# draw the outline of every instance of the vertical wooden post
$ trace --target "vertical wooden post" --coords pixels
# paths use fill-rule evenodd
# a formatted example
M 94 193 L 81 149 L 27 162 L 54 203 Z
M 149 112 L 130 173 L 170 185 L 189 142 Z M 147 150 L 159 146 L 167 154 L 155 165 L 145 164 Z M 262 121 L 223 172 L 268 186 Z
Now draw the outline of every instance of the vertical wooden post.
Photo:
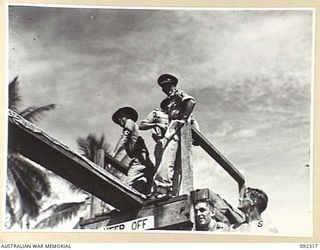
M 179 142 L 178 148 L 176 153 L 176 157 L 174 165 L 173 185 L 173 196 L 179 196 L 181 185 L 181 177 L 182 173 L 181 160 L 181 139 Z M 180 130 L 179 132 L 179 138 L 180 136 Z
M 105 209 L 106 209 L 108 205 L 107 204 L 96 197 L 95 196 L 91 196 L 90 211 L 90 216 L 91 218 L 95 217 L 95 215 L 103 213 Z M 94 162 L 99 166 L 102 168 L 104 168 L 105 162 L 105 153 L 103 149 L 101 149 L 97 151 L 94 158 Z
M 191 124 L 187 122 L 181 129 L 180 143 L 181 147 L 181 184 L 180 188 L 179 195 L 188 194 L 192 191 L 194 190 L 193 166 L 192 161 L 192 137 Z

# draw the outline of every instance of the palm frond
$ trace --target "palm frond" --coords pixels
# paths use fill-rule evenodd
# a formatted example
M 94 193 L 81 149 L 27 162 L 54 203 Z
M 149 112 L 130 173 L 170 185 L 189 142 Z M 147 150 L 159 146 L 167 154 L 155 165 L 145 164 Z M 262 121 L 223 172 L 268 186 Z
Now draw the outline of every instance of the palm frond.
M 105 136 L 103 135 L 99 138 L 93 134 L 90 133 L 86 138 L 78 138 L 77 140 L 78 146 L 80 151 L 82 151 L 82 155 L 89 159 L 89 160 L 94 161 L 94 158 L 98 150 L 103 149 L 105 153 L 110 151 L 110 144 L 105 141 Z
M 21 170 L 25 179 L 27 179 L 30 183 L 31 187 L 30 188 L 35 192 L 37 197 L 41 200 L 41 197 L 45 195 L 49 196 L 51 193 L 51 185 L 47 175 L 46 171 L 39 168 L 35 165 L 36 163 L 20 154 L 12 154 L 16 162 L 17 168 L 18 166 Z
M 29 107 L 19 113 L 19 114 L 27 120 L 33 122 L 37 121 L 42 117 L 43 113 L 51 110 L 55 108 L 57 106 L 54 104 L 49 104 L 51 105 L 47 105 L 39 107 Z
M 39 213 L 40 206 L 37 198 L 32 190 L 30 190 L 27 182 L 22 178 L 21 173 L 18 169 L 19 168 L 12 167 L 11 170 L 16 183 L 17 189 L 17 191 L 21 200 L 21 205 L 22 203 L 21 209 L 23 214 L 28 214 L 31 218 L 36 217 Z
M 87 192 L 75 185 L 70 182 L 69 183 L 69 187 L 71 190 L 72 191 L 78 193 L 86 193 L 89 194 Z
M 11 199 L 10 198 L 8 194 L 6 194 L 6 212 L 8 213 L 10 220 L 9 218 L 9 222 L 6 223 L 6 224 L 8 228 L 11 228 L 11 225 L 17 222 L 17 218 L 16 214 L 14 210 L 14 206 Z
M 16 183 L 11 170 L 10 167 L 7 167 L 7 171 L 6 188 L 6 196 L 8 200 L 8 203 L 13 210 L 16 220 L 17 221 L 19 221 L 22 217 L 23 216 L 21 207 L 22 207 L 20 194 L 17 187 Z
M 41 207 L 40 202 L 41 198 L 45 195 L 49 195 L 51 191 L 50 183 L 43 171 L 34 166 L 20 155 L 18 154 L 11 154 L 8 158 L 8 168 L 12 175 L 16 192 L 19 198 L 21 211 L 22 214 L 26 214 L 33 218 L 37 216 Z
M 81 152 L 81 154 L 90 160 L 93 160 L 92 151 L 90 148 L 90 146 L 87 141 L 86 139 L 82 138 L 78 138 L 77 141 L 78 147 Z
M 34 226 L 34 229 L 39 229 L 52 228 L 58 225 L 58 224 L 70 219 L 77 215 L 78 213 L 84 210 L 88 207 L 89 203 L 85 200 L 85 201 L 78 202 L 74 202 L 59 204 L 61 205 L 52 206 L 52 212 L 50 216 L 42 220 Z
M 20 95 L 19 94 L 19 89 L 18 84 L 19 86 L 18 76 L 16 76 L 9 84 L 9 108 L 14 111 L 17 112 L 18 112 L 18 110 L 20 103 L 22 99 Z

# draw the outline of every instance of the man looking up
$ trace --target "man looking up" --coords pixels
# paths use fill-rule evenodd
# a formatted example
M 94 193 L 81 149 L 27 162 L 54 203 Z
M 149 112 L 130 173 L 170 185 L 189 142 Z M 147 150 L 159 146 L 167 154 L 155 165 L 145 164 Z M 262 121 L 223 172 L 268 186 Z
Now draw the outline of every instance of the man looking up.
M 259 189 L 253 188 L 248 187 L 239 202 L 238 208 L 245 214 L 245 220 L 244 222 L 231 225 L 230 231 L 247 232 L 260 233 L 277 233 L 277 230 L 274 225 L 267 221 L 262 219 L 261 215 L 267 207 L 268 201 L 268 197 L 265 192 Z
M 229 231 L 229 229 L 228 225 L 222 222 L 217 222 L 215 218 L 215 209 L 216 209 L 213 203 L 208 199 L 204 200 L 200 200 L 196 203 L 194 209 L 196 222 L 195 220 L 195 228 L 193 228 L 197 231 Z

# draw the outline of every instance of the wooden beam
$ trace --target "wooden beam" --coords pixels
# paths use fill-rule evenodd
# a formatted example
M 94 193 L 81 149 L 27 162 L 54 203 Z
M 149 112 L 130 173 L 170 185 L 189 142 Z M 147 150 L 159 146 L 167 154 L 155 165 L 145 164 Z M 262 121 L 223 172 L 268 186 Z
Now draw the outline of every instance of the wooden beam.
M 225 169 L 228 174 L 238 183 L 240 193 L 243 188 L 245 183 L 245 179 L 243 175 L 234 167 L 232 163 L 225 158 L 207 139 L 194 127 L 192 127 L 192 136 L 196 143 L 204 149 L 221 167 Z
M 33 124 L 29 122 L 14 112 L 9 109 L 8 124 L 8 130 L 9 134 L 8 141 L 9 150 L 11 149 L 18 152 L 58 175 L 69 181 L 80 188 L 90 193 L 105 202 L 120 210 L 127 210 L 133 207 L 141 207 L 146 197 L 130 187 L 125 185 L 119 180 L 111 174 L 99 167 L 94 163 L 70 149 L 45 133 Z M 112 160 L 113 166 L 117 165 L 118 161 Z
M 121 162 L 117 160 L 109 154 L 106 152 L 105 151 L 104 161 L 105 159 L 105 164 L 109 164 L 113 166 L 114 168 L 123 173 L 127 175 L 129 167 L 125 165 Z
M 193 190 L 194 190 L 194 176 L 193 171 L 192 150 L 192 135 L 191 126 L 193 126 L 189 123 L 187 123 L 181 128 L 180 135 L 180 139 L 181 137 L 180 144 L 181 174 L 181 182 L 180 186 L 179 195 L 188 194 Z
M 205 199 L 210 199 L 214 204 L 216 208 L 216 220 L 224 222 L 228 224 L 238 223 L 244 221 L 244 216 L 233 209 L 234 208 L 217 194 L 206 188 L 207 189 L 198 189 L 190 193 L 190 195 L 183 195 L 164 200 L 147 200 L 140 209 L 133 209 L 130 211 L 121 212 L 115 211 L 88 219 L 81 219 L 79 222 L 79 227 L 83 229 L 98 229 L 102 230 L 108 227 L 117 225 L 112 229 L 119 230 L 126 227 L 122 226 L 128 222 L 153 216 L 154 222 L 153 228 L 148 228 L 148 230 L 192 230 L 195 219 L 194 206 L 197 201 Z
M 190 201 L 188 195 L 183 195 L 166 200 L 148 201 L 144 204 L 142 208 L 137 210 L 133 209 L 129 212 L 120 212 L 114 211 L 108 214 L 99 217 L 91 218 L 86 220 L 82 220 L 79 224 L 82 229 L 103 229 L 110 226 L 114 225 L 118 225 L 125 222 L 138 219 L 147 217 L 152 216 L 154 217 L 154 228 L 148 230 L 190 230 L 193 225 L 190 219 Z

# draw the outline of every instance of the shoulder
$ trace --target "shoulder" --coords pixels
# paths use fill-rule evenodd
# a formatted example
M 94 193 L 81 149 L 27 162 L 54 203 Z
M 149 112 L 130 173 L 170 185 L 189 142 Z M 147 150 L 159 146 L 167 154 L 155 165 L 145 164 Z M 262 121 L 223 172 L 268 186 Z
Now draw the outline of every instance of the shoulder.
M 216 222 L 212 228 L 211 227 L 210 231 L 229 231 L 229 226 L 226 224 L 222 222 Z
M 253 225 L 259 229 L 257 230 L 261 229 L 260 230 L 272 233 L 276 233 L 278 232 L 277 229 L 270 221 L 261 219 L 261 220 L 258 221 L 254 224 Z
M 178 97 L 183 101 L 188 100 L 194 100 L 194 96 L 193 98 L 192 96 L 188 94 L 184 91 L 180 89 L 176 89 L 175 93 L 173 94 Z
M 128 130 L 132 131 L 137 129 L 137 125 L 133 120 L 129 119 L 128 118 L 125 124 L 124 129 L 124 130 Z
M 229 230 L 229 226 L 226 224 L 222 222 L 217 222 L 216 225 L 216 230 L 221 231 L 228 231 Z
M 235 231 L 239 230 L 239 229 L 243 223 L 234 223 L 236 224 L 232 224 L 230 227 L 230 231 Z
M 149 120 L 155 117 L 160 110 L 159 109 L 155 109 L 151 111 L 144 120 Z
M 236 231 L 241 232 L 263 233 L 276 233 L 278 232 L 275 226 L 271 225 L 273 224 L 269 222 L 261 219 L 262 220 L 255 221 L 248 223 L 239 223 L 231 225 L 230 230 L 236 232 Z

